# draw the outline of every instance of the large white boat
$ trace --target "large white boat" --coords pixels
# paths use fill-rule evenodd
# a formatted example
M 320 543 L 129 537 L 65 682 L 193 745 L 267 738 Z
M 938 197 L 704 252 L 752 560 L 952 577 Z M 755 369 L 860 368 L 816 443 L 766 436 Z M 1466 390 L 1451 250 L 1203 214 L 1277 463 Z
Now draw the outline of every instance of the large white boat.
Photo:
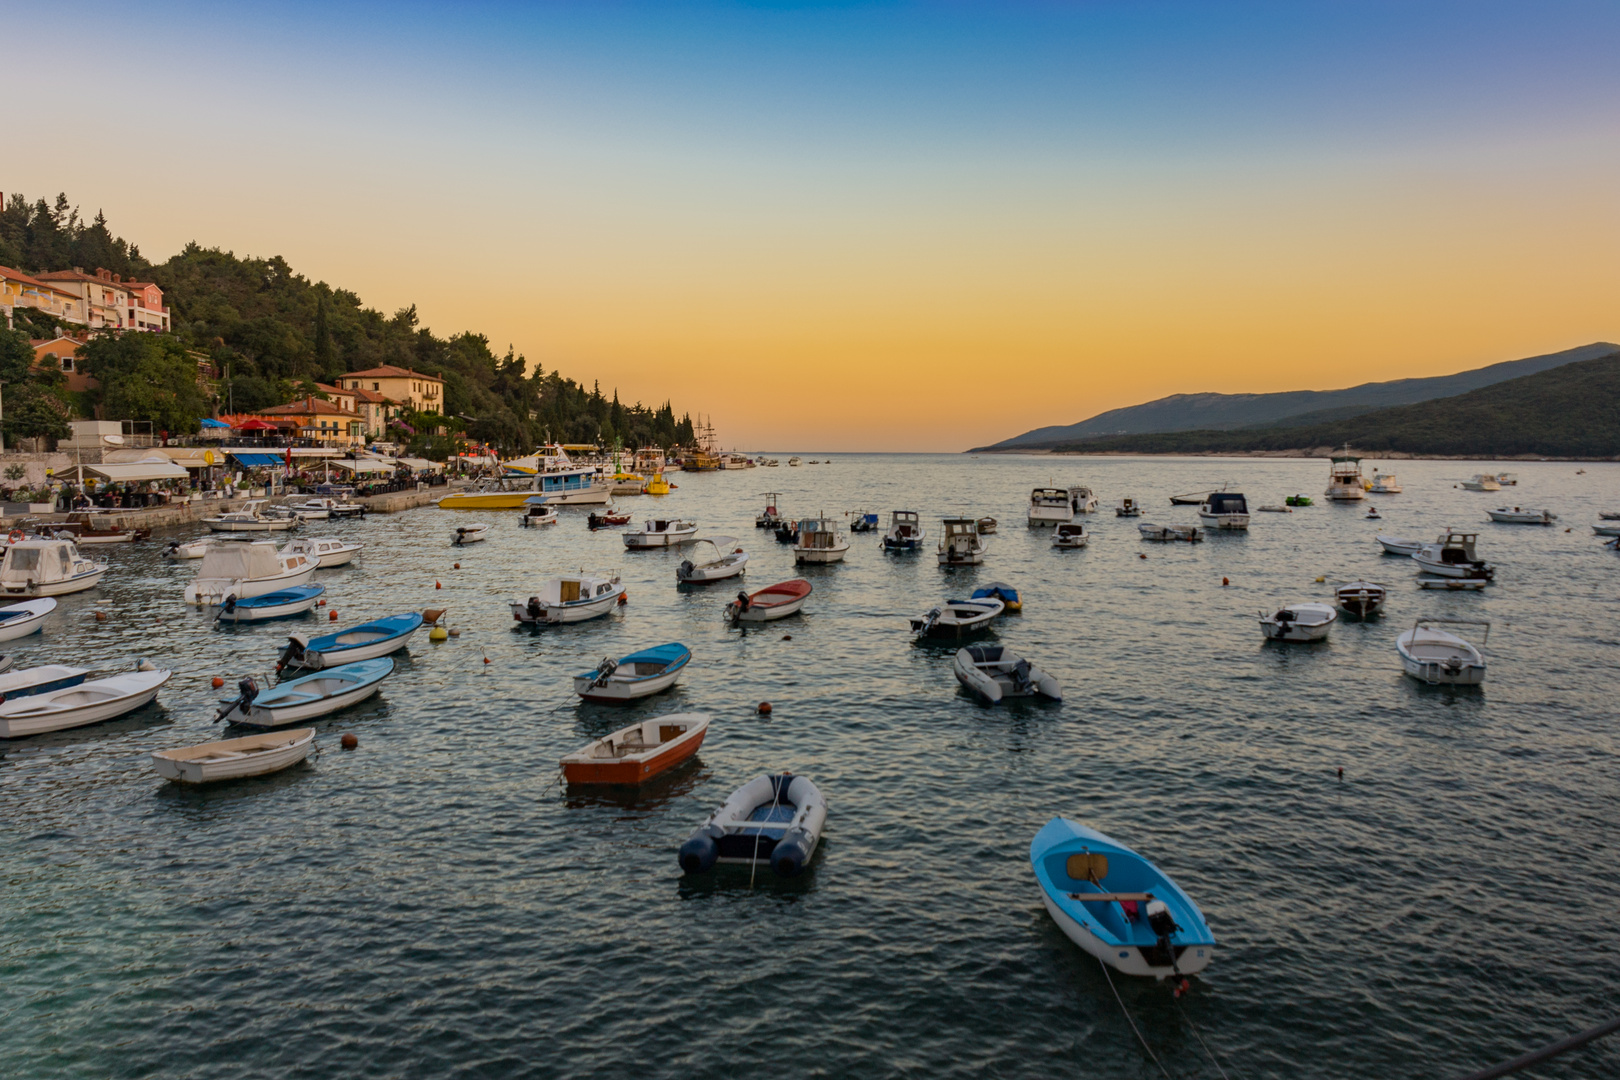
M 1070 496 L 1068 489 L 1050 487 L 1038 487 L 1031 491 L 1028 514 L 1028 524 L 1033 527 L 1055 526 L 1060 523 L 1072 520 L 1075 512 L 1071 507 Z
M 315 557 L 296 552 L 280 553 L 270 540 L 252 541 L 224 541 L 210 548 L 204 557 L 195 578 L 185 589 L 184 600 L 189 604 L 220 606 L 231 596 L 242 600 L 295 586 L 308 584 L 319 564 Z
M 0 564 L 0 587 L 6 595 L 33 597 L 55 596 L 86 590 L 96 586 L 108 568 L 106 563 L 95 562 L 81 554 L 73 540 L 21 540 L 6 546 L 3 560 Z
M 617 575 L 607 576 L 581 574 L 554 578 L 544 582 L 537 593 L 522 601 L 515 599 L 508 601 L 514 619 L 523 623 L 565 624 L 583 621 L 610 614 L 624 596 L 625 588 Z
M 1350 454 L 1348 444 L 1341 453 L 1331 457 L 1329 482 L 1324 494 L 1327 499 L 1335 501 L 1357 501 L 1365 498 L 1365 488 L 1360 468 L 1360 457 Z
M 945 518 L 942 523 L 943 535 L 938 546 L 938 563 L 942 566 L 982 565 L 986 549 L 978 531 L 978 521 L 972 517 Z
M 1198 512 L 1206 527 L 1230 530 L 1247 530 L 1250 519 L 1245 496 L 1240 493 L 1221 491 L 1210 493 Z
M 795 563 L 830 563 L 842 561 L 850 547 L 849 539 L 839 532 L 835 520 L 823 517 L 804 519 L 800 521 L 794 549 Z
M 594 467 L 576 467 L 536 473 L 508 475 L 482 482 L 473 489 L 450 494 L 437 501 L 441 509 L 520 509 L 525 507 L 527 499 L 535 495 L 545 495 L 549 505 L 602 505 L 608 503 L 613 490 L 613 480 Z
M 1478 557 L 1475 550 L 1477 534 L 1449 531 L 1434 542 L 1425 544 L 1415 553 L 1410 556 L 1424 572 L 1441 577 L 1490 581 L 1494 576 L 1494 567 Z
M 1470 479 L 1463 481 L 1459 485 L 1462 489 L 1474 491 L 1498 491 L 1502 488 L 1496 476 L 1489 474 L 1477 474 Z
M 688 542 L 694 538 L 698 528 L 697 523 L 673 518 L 656 518 L 645 520 L 640 530 L 632 530 L 621 535 L 627 549 L 636 550 L 675 546 Z
M 1072 513 L 1076 515 L 1094 513 L 1099 509 L 1099 499 L 1088 486 L 1070 486 L 1068 492 Z

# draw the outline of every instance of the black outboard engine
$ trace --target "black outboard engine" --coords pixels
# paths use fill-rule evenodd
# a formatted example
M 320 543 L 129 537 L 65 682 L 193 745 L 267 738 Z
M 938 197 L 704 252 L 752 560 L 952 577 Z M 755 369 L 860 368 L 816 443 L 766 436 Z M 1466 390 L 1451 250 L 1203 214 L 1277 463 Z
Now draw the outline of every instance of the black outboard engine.
M 537 597 L 531 597 L 528 602 L 527 606 L 527 610 L 532 619 L 538 621 L 541 617 L 543 613 L 543 609 Z
M 694 564 L 689 560 L 683 560 L 679 567 L 681 577 L 689 577 L 694 569 Z
M 1172 934 L 1182 929 L 1175 921 L 1166 904 L 1159 899 L 1152 899 L 1146 905 L 1145 912 L 1149 927 L 1156 936 L 1159 950 L 1167 959 L 1173 970 L 1177 969 L 1175 952 L 1170 939 Z
M 604 658 L 597 669 L 597 676 L 593 682 L 593 686 L 598 688 L 605 687 L 618 666 L 618 662 L 612 658 Z
M 238 688 L 241 697 L 222 708 L 213 721 L 218 722 L 238 709 L 244 717 L 248 717 L 253 700 L 257 697 L 259 690 L 254 680 L 250 676 L 239 681 Z
M 295 661 L 301 666 L 304 658 L 305 650 L 305 644 L 298 635 L 289 635 L 289 643 L 284 649 L 278 661 L 278 670 L 285 667 L 291 662 Z
M 1021 690 L 1026 689 L 1031 683 L 1030 666 L 1027 660 L 1020 659 L 1011 672 L 1012 677 L 1015 687 Z

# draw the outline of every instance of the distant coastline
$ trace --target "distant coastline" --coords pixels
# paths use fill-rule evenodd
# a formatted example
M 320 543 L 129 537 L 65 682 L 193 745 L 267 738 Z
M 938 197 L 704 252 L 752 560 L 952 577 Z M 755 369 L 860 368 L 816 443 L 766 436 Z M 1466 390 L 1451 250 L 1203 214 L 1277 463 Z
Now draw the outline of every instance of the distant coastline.
M 960 452 L 966 454 L 1102 457 L 1325 459 L 1342 450 L 1337 447 L 1325 446 L 1305 449 L 1267 450 L 1148 451 L 1144 450 L 1100 450 L 978 447 Z M 1361 451 L 1352 445 L 1351 451 L 1367 459 L 1392 460 L 1525 461 L 1611 462 L 1620 460 L 1620 456 L 1574 456 L 1527 454 L 1444 454 L 1373 450 Z

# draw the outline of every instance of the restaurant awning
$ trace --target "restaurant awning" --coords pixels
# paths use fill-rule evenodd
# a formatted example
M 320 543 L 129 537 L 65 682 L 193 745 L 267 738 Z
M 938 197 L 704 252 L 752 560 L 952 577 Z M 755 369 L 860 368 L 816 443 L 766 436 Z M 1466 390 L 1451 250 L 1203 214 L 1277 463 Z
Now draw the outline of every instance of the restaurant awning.
M 82 472 L 111 482 L 138 482 L 187 478 L 188 474 L 185 468 L 169 461 L 147 461 L 137 463 L 115 464 L 87 464 L 82 467 Z
M 445 467 L 442 463 L 415 457 L 402 457 L 396 460 L 400 464 L 416 470 L 429 470 L 440 471 Z
M 251 431 L 252 430 L 276 430 L 276 424 L 260 419 L 251 419 L 237 426 L 237 430 Z
M 330 460 L 330 464 L 339 468 L 356 473 L 390 473 L 394 471 L 394 465 L 390 462 L 383 461 L 376 459 L 357 459 L 335 458 Z
M 281 454 L 259 453 L 246 453 L 230 452 L 230 456 L 236 460 L 242 467 L 275 467 L 285 465 L 285 459 Z

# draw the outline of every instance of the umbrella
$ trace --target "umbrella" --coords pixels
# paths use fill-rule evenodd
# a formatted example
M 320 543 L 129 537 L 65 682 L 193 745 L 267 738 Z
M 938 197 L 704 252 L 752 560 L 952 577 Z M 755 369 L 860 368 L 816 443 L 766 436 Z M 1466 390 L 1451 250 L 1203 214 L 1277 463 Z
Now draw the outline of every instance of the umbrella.
M 239 430 L 275 430 L 276 425 L 259 419 L 251 419 L 237 426 Z

